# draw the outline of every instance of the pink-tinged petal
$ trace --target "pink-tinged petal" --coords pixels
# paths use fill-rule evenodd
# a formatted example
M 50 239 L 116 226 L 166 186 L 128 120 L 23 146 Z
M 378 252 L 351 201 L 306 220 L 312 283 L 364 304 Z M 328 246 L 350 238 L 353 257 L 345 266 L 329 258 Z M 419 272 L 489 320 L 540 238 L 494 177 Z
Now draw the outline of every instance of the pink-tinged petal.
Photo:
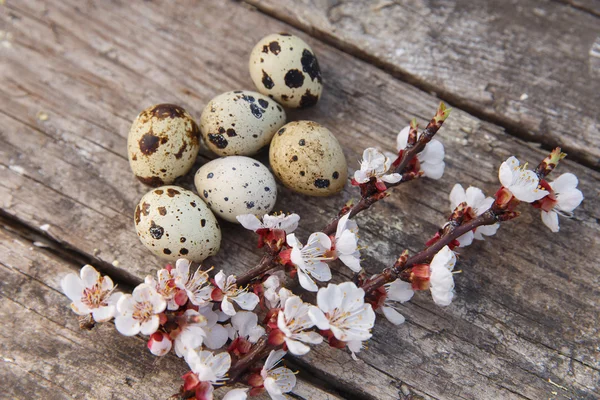
M 230 316 L 232 316 L 236 314 L 235 308 L 234 307 L 228 296 L 224 296 L 221 302 L 221 310 L 226 314 Z
M 190 261 L 186 259 L 178 259 L 176 262 L 175 266 L 176 274 L 177 274 L 179 278 L 183 279 L 184 282 L 187 281 L 189 275 Z
M 557 179 L 550 183 L 551 188 L 556 192 L 560 194 L 570 191 L 576 188 L 578 184 L 578 178 L 574 174 L 570 173 L 565 173 L 560 175 Z
M 544 224 L 554 233 L 559 232 L 559 223 L 558 214 L 554 211 L 546 212 L 542 210 L 541 213 L 541 218 Z
M 360 272 L 362 268 L 360 264 L 360 252 L 359 254 L 358 251 L 354 254 L 348 255 L 339 255 L 339 259 L 348 267 L 354 272 Z
M 451 203 L 451 209 L 453 210 L 461 203 L 467 201 L 466 194 L 466 193 L 464 189 L 459 183 L 455 184 L 451 191 L 449 195 L 449 199 Z
M 258 304 L 260 300 L 256 294 L 249 292 L 244 292 L 232 298 L 241 308 L 245 310 L 252 311 Z
M 456 239 L 459 243 L 459 247 L 463 248 L 468 246 L 472 244 L 474 238 L 474 234 L 473 231 L 469 231 L 464 234 L 458 238 Z
M 131 294 L 123 294 L 119 299 L 117 302 L 117 309 L 118 313 L 123 314 L 127 314 L 131 315 L 133 313 L 136 302 L 133 298 Z
M 122 334 L 126 336 L 132 336 L 137 335 L 140 331 L 140 325 L 138 321 L 131 316 L 118 315 L 115 319 L 115 326 L 118 331 Z
M 310 347 L 298 341 L 291 339 L 287 337 L 284 339 L 288 348 L 288 349 L 292 354 L 297 355 L 303 355 L 309 352 L 310 351 Z
M 246 400 L 247 398 L 247 394 L 248 388 L 240 388 L 236 389 L 233 389 L 226 393 L 222 400 Z
M 113 318 L 116 312 L 116 308 L 115 305 L 108 305 L 110 306 L 101 307 L 97 308 L 92 311 L 93 319 L 97 322 L 106 322 Z
M 567 192 L 562 192 L 558 197 L 558 203 L 556 208 L 562 211 L 567 212 L 571 212 L 580 205 L 584 197 L 581 191 L 577 189 L 573 189 Z
M 169 353 L 172 347 L 172 341 L 168 338 L 166 334 L 162 333 L 158 333 L 157 335 L 153 335 L 150 339 L 148 343 L 148 347 L 151 353 L 156 356 L 164 356 Z M 154 337 L 157 336 L 157 338 Z
M 217 324 L 210 327 L 205 327 L 204 330 L 206 335 L 204 339 L 204 344 L 207 348 L 215 350 L 220 348 L 224 346 L 228 339 L 228 333 L 226 328 L 219 324 Z
M 424 176 L 434 180 L 439 180 L 443 175 L 445 167 L 445 163 L 443 162 L 437 163 L 433 163 L 425 162 L 421 164 L 421 169 L 424 173 Z
M 384 315 L 391 323 L 395 325 L 399 325 L 405 322 L 405 317 L 393 308 L 391 307 L 385 306 L 381 308 L 381 309 Z
M 298 269 L 297 272 L 299 282 L 302 287 L 306 290 L 312 292 L 317 292 L 319 289 L 315 282 L 301 269 Z
M 159 319 L 158 315 L 153 315 L 146 321 L 140 324 L 140 332 L 145 335 L 150 335 L 157 331 L 159 327 Z
M 64 293 L 71 301 L 80 301 L 83 295 L 84 288 L 85 288 L 80 278 L 74 273 L 71 273 L 62 278 L 61 282 L 61 286 Z
M 82 283 L 85 287 L 90 288 L 94 286 L 99 281 L 100 277 L 100 273 L 94 268 L 90 265 L 86 265 L 80 270 L 80 275 Z
M 319 329 L 323 330 L 327 330 L 330 326 L 329 321 L 325 316 L 323 312 L 318 308 L 314 306 L 310 306 L 308 313 L 309 316 L 312 321 Z
M 414 293 L 412 289 L 412 285 L 408 282 L 403 281 L 399 279 L 397 279 L 392 282 L 386 286 L 387 295 L 387 299 L 403 303 L 410 300 L 413 297 Z
M 152 294 L 156 290 L 149 285 L 144 283 L 142 283 L 135 287 L 131 294 L 133 298 L 136 302 L 142 302 L 150 300 Z
M 466 190 L 466 200 L 468 205 L 472 207 L 475 207 L 480 203 L 485 200 L 485 195 L 481 189 L 471 186 Z
M 382 175 L 380 179 L 384 182 L 392 184 L 399 182 L 402 180 L 402 175 L 398 173 L 394 173 L 390 174 Z
M 329 284 L 326 288 L 322 288 L 318 291 L 317 298 L 317 303 L 320 309 L 325 313 L 332 313 L 336 308 L 340 308 L 343 300 L 343 294 L 338 285 L 333 284 Z
M 359 309 L 363 306 L 364 302 L 364 298 L 365 294 L 363 289 L 358 287 L 352 282 L 344 282 L 338 285 L 337 285 L 342 295 L 342 300 L 340 308 L 348 312 L 352 312 Z
M 109 276 L 106 276 L 102 277 L 101 289 L 104 291 L 108 291 L 113 290 L 114 286 L 114 284 L 112 280 Z
M 408 143 L 408 139 L 410 131 L 410 125 L 405 127 L 398 133 L 396 142 L 396 147 L 398 151 L 405 149 Z
M 245 215 L 240 215 L 236 216 L 237 221 L 245 228 L 249 230 L 255 231 L 264 227 L 260 220 L 256 215 L 250 214 L 243 214 Z
M 220 289 L 224 290 L 226 286 L 227 278 L 227 277 L 223 271 L 222 270 L 217 273 L 214 279 L 216 284 Z

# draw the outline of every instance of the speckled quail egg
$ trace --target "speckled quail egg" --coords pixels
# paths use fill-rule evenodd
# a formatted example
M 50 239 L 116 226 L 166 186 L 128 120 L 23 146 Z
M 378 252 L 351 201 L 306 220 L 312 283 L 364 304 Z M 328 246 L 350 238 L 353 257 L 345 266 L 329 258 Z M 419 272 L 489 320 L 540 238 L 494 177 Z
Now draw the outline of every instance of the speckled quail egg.
M 177 186 L 161 186 L 145 194 L 140 201 L 136 208 L 134 217 L 137 234 L 144 245 L 157 256 L 166 260 L 174 261 L 180 258 L 185 258 L 196 262 L 200 262 L 218 252 L 221 240 L 221 233 L 219 225 L 214 215 L 197 194 Z
M 340 192 L 345 185 L 347 178 L 347 164 L 340 144 L 331 132 L 320 124 L 310 121 L 294 121 L 285 125 L 276 133 L 271 142 L 269 156 L 271 166 L 276 176 L 287 187 L 300 193 L 316 196 L 327 196 Z
M 269 35 L 259 41 L 250 54 L 249 68 L 251 77 L 259 92 L 273 98 L 286 107 L 295 108 L 305 108 L 315 105 L 321 96 L 322 88 L 322 82 L 321 73 L 318 62 L 311 48 L 299 37 L 285 33 Z
M 230 156 L 213 160 L 200 167 L 195 176 L 195 183 L 198 193 L 216 215 L 230 222 L 238 223 L 236 216 L 247 214 L 263 215 L 270 212 L 274 207 L 277 195 L 276 182 L 273 176 L 266 166 L 251 158 L 242 156 Z
M 198 126 L 189 114 L 181 107 L 171 104 L 160 104 L 148 108 L 141 112 L 133 123 L 128 136 L 128 155 L 131 168 L 135 176 L 144 183 L 153 186 L 158 186 L 171 183 L 178 177 L 185 175 L 192 167 L 196 159 L 200 146 L 200 132 Z
M 259 93 L 251 91 L 233 91 L 224 93 L 212 99 L 203 110 L 200 121 L 200 129 L 206 144 L 213 152 L 221 156 L 234 155 L 253 155 L 261 148 L 268 144 L 275 133 L 286 121 L 286 114 L 282 107 L 273 100 Z

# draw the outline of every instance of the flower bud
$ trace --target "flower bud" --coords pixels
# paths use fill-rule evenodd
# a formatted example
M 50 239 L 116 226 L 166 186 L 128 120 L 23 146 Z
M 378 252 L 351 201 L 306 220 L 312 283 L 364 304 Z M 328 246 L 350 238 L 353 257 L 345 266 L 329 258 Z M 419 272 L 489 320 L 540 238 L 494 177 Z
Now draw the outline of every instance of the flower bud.
M 162 332 L 155 332 L 150 338 L 147 345 L 151 353 L 156 356 L 163 356 L 167 354 L 171 350 L 172 346 L 172 342 L 167 334 Z

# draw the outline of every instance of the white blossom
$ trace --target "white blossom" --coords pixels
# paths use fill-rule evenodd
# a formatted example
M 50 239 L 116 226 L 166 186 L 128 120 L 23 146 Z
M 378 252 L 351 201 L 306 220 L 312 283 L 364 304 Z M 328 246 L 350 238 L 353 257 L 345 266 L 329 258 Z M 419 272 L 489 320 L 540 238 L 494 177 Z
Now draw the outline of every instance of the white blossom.
M 256 313 L 245 311 L 240 311 L 231 317 L 231 325 L 228 331 L 228 335 L 231 340 L 235 340 L 236 338 L 240 337 L 251 343 L 256 343 L 260 337 L 265 334 L 265 330 L 262 326 L 258 325 L 258 317 Z
M 283 350 L 272 350 L 269 355 L 260 373 L 260 374 L 263 379 L 263 384 L 268 393 L 273 400 L 285 400 L 283 393 L 291 392 L 296 384 L 296 377 L 293 371 L 285 367 L 277 367 L 283 356 L 287 353 Z
M 442 143 L 436 139 L 432 139 L 421 152 L 416 155 L 419 162 L 420 168 L 424 173 L 423 176 L 438 180 L 443 176 L 445 165 L 444 161 L 445 153 L 444 147 Z M 397 140 L 397 150 L 399 151 L 405 149 L 408 143 L 408 139 L 410 130 L 410 126 L 407 126 L 398 133 Z
M 72 301 L 71 306 L 72 310 L 78 315 L 85 315 L 92 314 L 93 319 L 97 322 L 106 322 L 113 318 L 116 312 L 116 305 L 122 294 L 114 291 L 115 287 L 110 277 L 106 276 L 102 276 L 90 265 L 85 265 L 81 270 L 79 276 L 75 273 L 71 273 L 65 276 L 61 281 L 61 287 L 66 296 Z
M 282 213 L 277 215 L 273 215 L 265 214 L 261 220 L 253 214 L 246 214 L 237 216 L 236 218 L 244 228 L 254 231 L 261 229 L 279 229 L 283 230 L 287 233 L 292 233 L 297 228 L 300 217 L 299 215 L 294 213 L 287 215 Z
M 335 255 L 347 266 L 354 272 L 358 272 L 361 270 L 360 261 L 360 253 L 358 249 L 357 237 L 358 227 L 356 223 L 349 219 L 351 213 L 346 213 L 338 222 L 335 237 Z
M 456 262 L 456 257 L 453 251 L 448 246 L 444 246 L 433 258 L 430 264 L 430 269 L 431 273 L 430 278 L 430 289 L 434 302 L 441 306 L 446 306 L 450 304 L 454 296 L 454 281 L 452 272 Z
M 392 323 L 396 325 L 399 325 L 405 322 L 404 316 L 398 312 L 394 303 L 403 303 L 410 300 L 413 296 L 414 292 L 410 283 L 397 279 L 392 282 L 385 284 L 386 296 L 384 303 L 384 305 L 380 308 L 385 317 Z
M 259 298 L 256 294 L 248 292 L 246 288 L 238 288 L 236 282 L 236 278 L 234 275 L 226 276 L 222 270 L 215 277 L 215 283 L 222 292 L 223 296 L 221 303 L 221 308 L 224 313 L 230 316 L 236 315 L 236 312 L 232 302 L 237 303 L 242 309 L 250 311 L 254 309 L 259 302 Z
M 203 340 L 203 345 L 209 349 L 215 350 L 224 346 L 228 339 L 228 331 L 223 325 L 219 324 L 220 317 L 218 313 L 212 310 L 212 304 L 199 308 L 198 312 L 206 319 L 206 321 L 202 328 L 205 334 Z
M 173 273 L 177 287 L 185 291 L 191 303 L 197 306 L 202 306 L 208 303 L 213 289 L 209 282 L 209 277 L 207 271 L 202 271 L 199 267 L 192 275 L 190 272 L 190 261 L 186 259 L 177 259 L 175 270 Z
M 188 309 L 178 318 L 179 329 L 175 337 L 175 351 L 178 357 L 182 357 L 189 351 L 199 349 L 203 342 L 206 333 L 203 329 L 207 322 L 206 318 L 196 311 L 192 309 Z M 173 336 L 176 333 L 172 333 Z
M 317 232 L 310 235 L 306 246 L 303 246 L 296 238 L 294 234 L 287 235 L 286 241 L 292 247 L 291 256 L 291 262 L 297 267 L 299 283 L 305 289 L 309 291 L 315 292 L 319 289 L 313 279 L 324 282 L 330 280 L 332 276 L 329 266 L 324 261 L 333 260 L 329 253 L 331 249 L 331 239 L 325 234 L 321 232 Z
M 119 300 L 117 304 L 117 310 L 118 314 L 115 318 L 115 326 L 120 333 L 127 336 L 132 336 L 141 333 L 145 335 L 150 335 L 158 330 L 159 324 L 159 314 L 165 310 L 166 306 L 166 302 L 164 298 L 156 292 L 155 288 L 144 283 L 139 285 L 133 290 L 132 294 L 124 294 Z
M 469 217 L 474 218 L 484 213 L 491 207 L 494 202 L 493 197 L 486 197 L 484 193 L 478 188 L 470 186 L 466 191 L 460 184 L 455 184 L 449 196 L 452 211 L 461 203 L 466 202 L 470 208 Z M 494 235 L 500 226 L 499 222 L 495 224 L 480 226 L 474 230 L 466 233 L 458 238 L 461 247 L 465 247 L 470 245 L 474 239 L 480 240 L 484 240 L 483 235 L 488 236 Z
M 355 340 L 364 341 L 371 337 L 370 329 L 374 326 L 375 318 L 375 314 L 370 304 L 365 304 L 364 299 L 365 293 L 363 289 L 358 287 L 352 282 L 345 282 L 338 285 L 334 284 L 329 284 L 326 288 L 322 288 L 318 291 L 317 298 L 317 306 L 311 306 L 308 312 L 309 316 L 317 327 L 322 330 L 331 330 L 334 335 L 338 340 L 346 342 Z
M 185 359 L 192 372 L 196 374 L 199 380 L 203 382 L 209 382 L 214 385 L 221 385 L 225 383 L 227 373 L 231 365 L 231 355 L 227 352 L 223 352 L 216 354 L 212 352 L 203 350 L 204 351 L 190 351 L 185 354 Z
M 545 225 L 553 232 L 558 232 L 559 230 L 558 214 L 569 217 L 572 215 L 573 210 L 579 206 L 583 199 L 583 195 L 581 191 L 577 189 L 578 181 L 577 177 L 571 173 L 561 174 L 554 182 L 548 182 L 553 191 L 553 195 L 555 203 L 552 209 L 548 211 L 541 210 L 541 218 Z
M 364 150 L 359 170 L 355 171 L 354 176 L 354 180 L 359 183 L 365 183 L 369 182 L 371 178 L 376 178 L 376 181 L 380 183 L 386 182 L 387 183 L 397 183 L 403 178 L 399 173 L 386 174 L 391 167 L 392 161 L 384 154 L 375 148 L 368 148 Z
M 176 310 L 181 306 L 176 301 L 175 296 L 180 289 L 175 282 L 175 277 L 168 269 L 162 269 L 157 272 L 157 278 L 150 276 L 146 276 L 145 283 L 155 288 L 158 293 L 167 301 L 167 310 Z
M 520 166 L 520 163 L 513 155 L 500 165 L 499 174 L 499 179 L 502 185 L 514 195 L 518 200 L 530 203 L 539 200 L 548 195 L 547 191 L 539 187 L 539 178 L 534 171 L 526 169 L 527 164 Z
M 280 297 L 286 299 L 283 303 L 283 310 L 278 313 L 278 317 L 277 326 L 285 336 L 284 340 L 290 352 L 296 355 L 302 355 L 307 353 L 311 348 L 303 343 L 317 344 L 321 343 L 324 338 L 316 332 L 307 330 L 315 325 L 308 314 L 310 305 L 303 302 L 298 296 L 290 295 L 283 291 L 287 289 L 280 289 Z
M 280 300 L 278 292 L 280 287 L 280 279 L 278 275 L 275 274 L 271 275 L 263 282 L 264 292 L 263 294 L 265 299 L 268 303 L 269 308 L 274 308 L 278 307 Z

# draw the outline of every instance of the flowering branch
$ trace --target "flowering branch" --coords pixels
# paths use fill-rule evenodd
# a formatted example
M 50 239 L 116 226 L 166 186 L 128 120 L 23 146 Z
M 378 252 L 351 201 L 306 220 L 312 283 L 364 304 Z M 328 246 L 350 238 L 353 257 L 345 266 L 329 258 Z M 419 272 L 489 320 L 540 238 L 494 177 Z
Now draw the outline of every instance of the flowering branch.
M 391 266 L 369 279 L 362 268 L 358 243 L 358 226 L 351 218 L 387 196 L 390 188 L 423 176 L 438 180 L 444 172 L 444 146 L 433 138 L 451 111 L 442 103 L 424 131 L 419 136 L 415 120 L 398 134 L 395 161 L 374 148 L 365 149 L 360 169 L 356 171 L 352 183 L 360 188 L 361 198 L 356 204 L 344 206 L 322 231 L 312 233 L 304 245 L 294 234 L 300 218 L 297 214 L 264 215 L 261 219 L 252 214 L 237 216 L 240 223 L 258 235 L 258 247 L 266 251 L 258 265 L 239 277 L 219 271 L 212 278 L 201 266 L 194 271 L 189 260 L 181 259 L 174 266 L 168 265 L 154 276 L 149 276 L 129 294 L 117 293 L 110 277 L 102 277 L 92 266 L 83 266 L 79 276 L 70 274 L 61 280 L 62 289 L 72 302 L 71 307 L 82 319 L 86 327 L 115 318 L 115 327 L 121 333 L 128 336 L 140 334 L 149 336 L 148 348 L 155 356 L 164 356 L 173 349 L 177 356 L 184 358 L 190 369 L 185 375 L 177 399 L 213 400 L 214 387 L 239 382 L 247 384 L 249 388 L 229 390 L 223 400 L 240 400 L 266 392 L 274 399 L 280 399 L 294 388 L 296 381 L 294 372 L 279 364 L 287 352 L 300 356 L 310 351 L 311 346 L 326 342 L 334 348 L 348 348 L 354 359 L 370 336 L 376 319 L 375 310 L 397 326 L 405 321 L 395 305 L 410 300 L 416 290 L 429 290 L 435 304 L 449 306 L 454 296 L 453 272 L 456 261 L 454 249 L 495 234 L 501 223 L 520 216 L 516 208 L 520 203 L 528 203 L 541 210 L 542 221 L 554 232 L 558 231 L 558 216 L 570 216 L 583 199 L 575 175 L 567 173 L 550 182 L 545 180 L 565 155 L 557 148 L 532 171 L 512 156 L 499 167 L 499 178 L 502 185 L 493 197 L 488 197 L 479 189 L 456 184 L 449 195 L 452 212 L 448 220 L 428 242 L 423 250 L 411 256 L 406 249 Z M 357 274 L 355 282 L 321 285 L 316 282 L 329 282 L 333 276 L 328 263 L 337 259 Z M 316 292 L 316 302 L 309 303 L 280 284 L 284 271 L 274 271 L 283 269 L 307 291 Z

